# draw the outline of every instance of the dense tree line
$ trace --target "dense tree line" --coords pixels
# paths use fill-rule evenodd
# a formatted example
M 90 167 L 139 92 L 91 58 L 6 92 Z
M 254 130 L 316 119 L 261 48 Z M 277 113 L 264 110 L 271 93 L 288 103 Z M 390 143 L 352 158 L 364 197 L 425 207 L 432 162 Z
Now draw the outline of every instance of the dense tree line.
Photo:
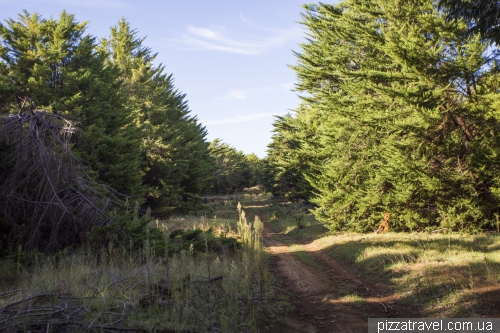
M 16 20 L 12 19 L 0 26 L 0 110 L 3 115 L 29 113 L 36 109 L 61 115 L 76 124 L 78 130 L 73 134 L 72 149 L 88 166 L 96 179 L 145 206 L 149 206 L 161 216 L 197 211 L 202 205 L 202 194 L 212 187 L 214 163 L 209 153 L 205 128 L 190 113 L 185 96 L 174 87 L 172 75 L 165 74 L 164 66 L 153 64 L 156 54 L 142 44 L 145 39 L 137 38 L 137 34 L 124 19 L 111 29 L 110 37 L 99 40 L 85 33 L 87 22 L 78 23 L 74 16 L 64 12 L 56 19 L 45 19 L 36 14 L 25 12 Z
M 384 213 L 390 213 L 389 225 L 396 230 L 419 230 L 441 226 L 474 229 L 496 225 L 499 217 L 500 191 L 500 150 L 498 56 L 494 29 L 484 28 L 482 19 L 462 17 L 474 12 L 453 10 L 459 1 L 448 1 L 441 5 L 433 0 L 346 0 L 334 5 L 324 4 L 306 5 L 301 24 L 307 29 L 307 40 L 296 55 L 298 62 L 293 68 L 298 76 L 297 91 L 302 93 L 302 104 L 294 113 L 276 120 L 273 141 L 269 147 L 268 172 L 271 177 L 267 186 L 294 198 L 301 198 L 312 201 L 316 205 L 314 215 L 335 229 L 371 230 L 379 224 Z
M 0 26 L 0 209 L 0 253 L 9 247 L 11 251 L 20 246 L 28 250 L 54 251 L 84 241 L 88 232 L 94 227 L 93 242 L 133 239 L 134 243 L 143 244 L 140 235 L 153 235 L 145 230 L 149 217 L 140 218 L 140 212 L 152 211 L 158 217 L 204 212 L 203 195 L 209 193 L 229 193 L 255 183 L 259 160 L 256 156 L 244 154 L 227 145 L 207 142 L 205 129 L 190 111 L 184 94 L 174 87 L 172 75 L 166 73 L 164 65 L 154 65 L 156 56 L 124 18 L 111 28 L 109 37 L 99 39 L 86 33 L 87 22 L 77 22 L 74 16 L 63 11 L 58 18 L 46 19 L 26 11 L 16 19 L 10 19 Z
M 214 159 L 216 167 L 214 174 L 214 183 L 213 192 L 216 194 L 231 194 L 249 187 L 260 184 L 261 178 L 261 160 L 254 154 L 250 154 L 246 155 L 232 146 L 223 142 L 219 139 L 216 139 L 210 143 L 210 154 Z

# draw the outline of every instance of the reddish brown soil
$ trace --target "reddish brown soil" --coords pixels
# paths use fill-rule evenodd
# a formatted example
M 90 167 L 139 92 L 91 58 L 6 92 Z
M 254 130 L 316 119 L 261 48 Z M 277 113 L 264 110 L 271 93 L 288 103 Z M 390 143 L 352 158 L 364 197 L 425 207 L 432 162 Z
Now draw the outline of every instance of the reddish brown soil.
M 283 286 L 290 298 L 295 308 L 282 319 L 282 332 L 367 332 L 367 318 L 404 317 L 415 317 L 415 311 L 397 303 L 399 299 L 394 291 L 387 287 L 381 286 L 374 281 L 361 278 L 352 268 L 340 264 L 321 251 L 317 246 L 311 243 L 302 245 L 302 249 L 310 253 L 316 261 L 319 267 L 316 268 L 305 264 L 288 251 L 288 247 L 274 238 L 274 234 L 266 227 L 261 238 L 271 256 L 272 268 L 277 277 L 283 281 Z M 352 289 L 357 299 L 343 297 L 336 292 L 342 287 Z
M 392 286 L 387 285 L 377 279 L 359 275 L 353 267 L 336 261 L 311 241 L 300 242 L 301 250 L 305 251 L 314 258 L 315 263 L 314 267 L 303 262 L 289 250 L 288 246 L 278 240 L 275 233 L 264 223 L 265 227 L 261 239 L 271 257 L 271 269 L 281 282 L 283 287 L 295 308 L 283 317 L 276 332 L 312 332 L 319 333 L 344 332 L 348 333 L 361 332 L 366 333 L 368 328 L 368 318 L 385 318 L 389 317 L 410 318 L 423 317 L 419 312 L 417 307 L 403 302 Z M 495 318 L 500 317 L 500 285 L 491 286 L 477 286 L 477 294 L 485 308 L 482 312 L 484 317 Z M 255 202 L 255 206 L 245 207 L 254 214 L 258 215 L 264 221 L 261 202 Z M 280 239 L 297 244 L 297 240 L 280 233 Z M 355 297 L 345 297 L 346 293 Z

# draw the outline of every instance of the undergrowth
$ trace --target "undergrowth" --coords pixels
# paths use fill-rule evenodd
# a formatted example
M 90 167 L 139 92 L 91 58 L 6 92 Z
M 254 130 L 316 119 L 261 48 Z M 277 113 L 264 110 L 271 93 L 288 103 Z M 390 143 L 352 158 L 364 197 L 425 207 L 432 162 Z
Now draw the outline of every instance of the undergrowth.
M 239 220 L 221 224 L 217 219 L 211 227 L 211 220 L 206 218 L 192 219 L 192 228 L 167 228 L 168 222 L 158 221 L 154 227 L 155 231 L 148 231 L 142 246 L 139 250 L 135 244 L 123 245 L 111 236 L 109 243 L 96 250 L 95 245 L 46 257 L 35 258 L 30 265 L 22 265 L 16 273 L 16 281 L 0 292 L 0 331 L 25 331 L 41 329 L 52 332 L 74 331 L 91 332 L 110 332 L 128 330 L 151 332 L 254 332 L 271 327 L 277 314 L 284 305 L 267 270 L 267 257 L 259 241 L 262 223 L 258 220 L 253 223 L 247 222 L 243 211 L 240 207 Z M 153 242 L 160 231 L 166 248 L 158 248 Z M 153 241 L 147 235 L 153 235 Z

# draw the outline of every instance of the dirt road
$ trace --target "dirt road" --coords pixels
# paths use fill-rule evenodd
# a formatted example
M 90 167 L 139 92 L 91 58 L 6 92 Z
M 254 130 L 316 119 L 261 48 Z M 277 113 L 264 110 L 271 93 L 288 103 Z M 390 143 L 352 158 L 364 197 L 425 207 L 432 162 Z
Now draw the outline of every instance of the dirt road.
M 327 250 L 320 248 L 314 240 L 308 240 L 283 233 L 276 233 L 271 230 L 269 222 L 264 217 L 270 215 L 268 203 L 259 199 L 244 207 L 250 220 L 257 214 L 264 223 L 264 231 L 261 239 L 271 257 L 271 269 L 282 283 L 282 287 L 286 292 L 294 306 L 294 310 L 283 317 L 280 326 L 275 332 L 367 332 L 368 318 L 415 318 L 424 317 L 422 304 L 418 303 L 416 295 L 398 294 L 395 289 L 397 284 L 388 284 L 378 277 L 358 273 L 354 265 L 334 260 Z M 499 285 L 479 281 L 474 286 L 475 296 L 482 300 L 474 311 L 487 318 L 497 318 L 500 314 L 500 301 Z
M 290 332 L 344 332 L 348 333 L 361 332 L 366 333 L 368 329 L 368 318 L 405 317 L 415 317 L 415 314 L 399 304 L 397 295 L 393 291 L 386 287 L 378 285 L 373 281 L 363 279 L 350 268 L 340 264 L 329 257 L 313 244 L 302 244 L 302 249 L 312 255 L 318 265 L 314 267 L 303 263 L 290 251 L 288 246 L 278 241 L 273 233 L 269 228 L 265 227 L 264 232 L 261 239 L 271 256 L 272 269 L 276 275 L 283 282 L 283 286 L 290 297 L 295 309 L 282 320 L 283 328 Z M 345 296 L 339 294 L 339 290 L 352 290 L 352 294 Z
M 315 263 L 314 267 L 303 262 L 291 252 L 289 246 L 279 241 L 277 235 L 271 231 L 264 220 L 264 231 L 261 239 L 267 250 L 271 255 L 271 268 L 282 283 L 294 306 L 294 310 L 282 318 L 280 332 L 314 332 L 318 333 L 327 332 L 366 333 L 368 328 L 368 318 L 405 317 L 415 317 L 416 313 L 398 302 L 399 298 L 395 291 L 377 281 L 358 275 L 353 268 L 335 261 L 312 242 L 300 243 L 301 250 L 306 252 L 314 258 Z M 279 235 L 280 239 L 290 244 L 295 241 L 283 235 Z

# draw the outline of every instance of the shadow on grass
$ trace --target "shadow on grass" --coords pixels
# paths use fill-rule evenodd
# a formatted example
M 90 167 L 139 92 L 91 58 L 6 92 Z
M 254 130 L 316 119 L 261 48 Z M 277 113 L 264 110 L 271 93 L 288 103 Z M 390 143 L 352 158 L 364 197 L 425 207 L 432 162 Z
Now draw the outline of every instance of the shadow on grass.
M 495 251 L 497 240 L 496 236 L 474 237 L 469 240 L 453 238 L 433 239 L 405 239 L 408 235 L 400 240 L 390 240 L 373 236 L 364 238 L 358 234 L 359 239 L 344 240 L 325 247 L 317 253 L 312 251 L 290 251 L 306 264 L 318 268 L 318 264 L 310 264 L 320 253 L 325 254 L 357 272 L 364 284 L 381 283 L 397 295 L 398 303 L 411 309 L 411 314 L 427 317 L 472 317 L 479 316 L 500 317 L 500 261 L 488 259 L 486 255 Z M 339 297 L 358 294 L 358 290 L 354 283 L 347 282 L 343 284 L 337 284 L 334 291 Z M 290 237 L 287 245 L 292 244 Z M 487 297 L 492 300 L 486 302 Z
M 458 236 L 454 234 L 388 234 L 384 235 L 364 234 L 340 234 L 332 236 L 333 242 L 327 236 L 332 234 L 324 225 L 316 221 L 313 216 L 302 212 L 293 205 L 266 206 L 266 202 L 255 200 L 247 211 L 250 218 L 257 214 L 273 232 L 278 233 L 280 237 L 273 236 L 286 244 L 294 255 L 303 262 L 316 269 L 318 274 L 326 274 L 321 269 L 321 260 L 316 260 L 327 255 L 359 275 L 365 285 L 375 284 L 382 285 L 392 292 L 400 307 L 408 309 L 402 312 L 402 316 L 418 317 L 468 317 L 481 316 L 500 317 L 500 256 L 496 256 L 500 249 L 500 235 L 495 234 Z M 354 284 L 348 282 L 336 285 L 333 290 L 339 297 L 338 301 L 351 307 L 366 302 L 366 309 L 373 309 L 373 313 L 380 315 L 379 311 L 382 307 L 375 298 L 361 294 Z M 313 242 L 321 248 L 318 253 L 300 250 L 300 245 L 307 245 Z M 355 299 L 350 301 L 344 297 L 360 294 L 365 300 Z M 304 228 L 299 228 L 297 216 L 301 217 Z M 299 246 L 293 251 L 293 245 Z M 380 302 L 386 302 L 380 298 Z

